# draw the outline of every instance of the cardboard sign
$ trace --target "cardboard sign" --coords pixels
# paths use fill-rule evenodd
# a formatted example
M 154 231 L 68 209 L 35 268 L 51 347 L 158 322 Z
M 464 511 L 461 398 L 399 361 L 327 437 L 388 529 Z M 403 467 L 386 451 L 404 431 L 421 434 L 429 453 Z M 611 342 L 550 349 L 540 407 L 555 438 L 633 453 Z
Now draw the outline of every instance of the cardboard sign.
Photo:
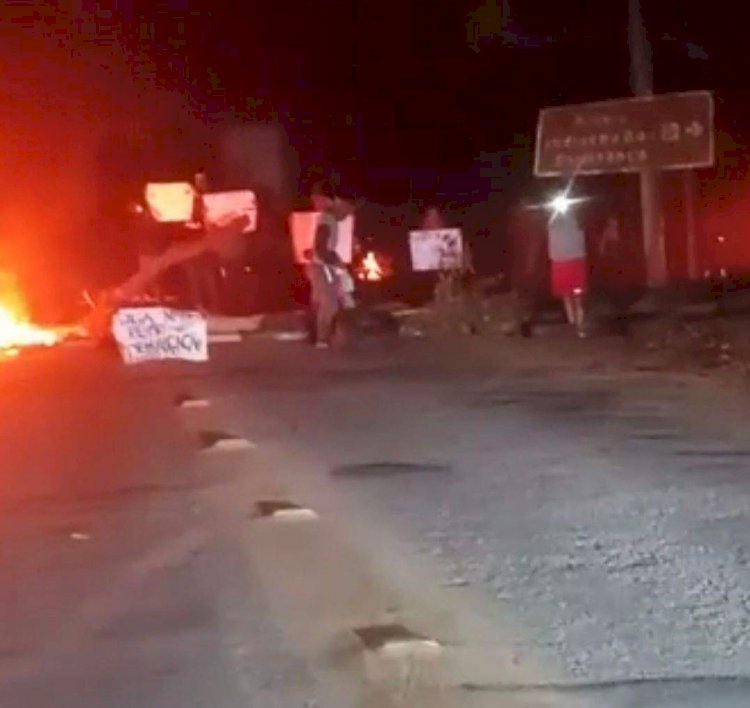
M 248 223 L 242 233 L 248 233 L 257 229 L 257 204 L 254 192 L 246 190 L 209 193 L 204 195 L 205 216 L 208 223 L 218 226 L 222 226 L 240 216 L 247 216 Z
M 194 202 L 194 189 L 188 182 L 177 182 L 175 183 L 148 183 L 145 188 L 145 199 L 150 213 L 154 220 L 160 223 L 183 223 L 188 221 L 192 218 Z
M 409 232 L 409 242 L 413 271 L 436 271 L 461 269 L 463 261 L 463 254 L 462 233 L 460 229 L 455 228 L 451 229 L 417 230 Z
M 316 231 L 320 216 L 318 212 L 304 211 L 306 212 L 293 212 L 290 216 L 290 230 L 292 237 L 295 262 L 299 264 L 304 264 L 310 262 L 309 253 L 313 248 Z M 354 223 L 354 215 L 350 215 L 343 220 L 339 222 L 338 235 L 338 241 L 336 251 L 343 262 L 348 264 L 352 262 Z
M 147 361 L 172 359 L 196 362 L 204 362 L 208 360 L 208 336 L 206 319 L 198 312 L 179 310 L 161 307 L 120 308 L 113 317 L 112 331 L 124 362 L 128 364 L 135 364 Z

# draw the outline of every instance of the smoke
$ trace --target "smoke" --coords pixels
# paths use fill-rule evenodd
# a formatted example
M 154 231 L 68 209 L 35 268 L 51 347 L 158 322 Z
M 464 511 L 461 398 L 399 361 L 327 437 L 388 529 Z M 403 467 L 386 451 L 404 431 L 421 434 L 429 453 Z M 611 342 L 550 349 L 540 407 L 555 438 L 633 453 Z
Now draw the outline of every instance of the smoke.
M 82 262 L 83 245 L 105 235 L 94 232 L 97 203 L 102 187 L 97 160 L 105 143 L 119 135 L 138 132 L 144 124 L 167 111 L 179 111 L 180 99 L 157 90 L 150 81 L 135 77 L 138 72 L 148 73 L 148 58 L 130 55 L 123 47 L 115 19 L 81 11 L 65 11 L 50 3 L 4 4 L 3 35 L 0 40 L 0 156 L 0 265 L 15 271 L 37 297 L 52 298 L 55 291 L 79 281 L 86 264 Z

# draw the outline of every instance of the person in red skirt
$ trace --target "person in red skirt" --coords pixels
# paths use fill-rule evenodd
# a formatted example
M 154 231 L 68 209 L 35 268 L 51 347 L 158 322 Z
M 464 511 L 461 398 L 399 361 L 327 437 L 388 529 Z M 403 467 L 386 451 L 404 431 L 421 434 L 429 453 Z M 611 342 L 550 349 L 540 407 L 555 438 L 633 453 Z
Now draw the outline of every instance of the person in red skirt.
M 573 209 L 568 206 L 553 213 L 548 226 L 548 252 L 551 264 L 551 282 L 553 295 L 562 300 L 568 322 L 576 328 L 579 337 L 586 337 L 586 323 L 585 298 L 588 288 L 588 265 L 586 255 L 585 235 L 578 222 Z

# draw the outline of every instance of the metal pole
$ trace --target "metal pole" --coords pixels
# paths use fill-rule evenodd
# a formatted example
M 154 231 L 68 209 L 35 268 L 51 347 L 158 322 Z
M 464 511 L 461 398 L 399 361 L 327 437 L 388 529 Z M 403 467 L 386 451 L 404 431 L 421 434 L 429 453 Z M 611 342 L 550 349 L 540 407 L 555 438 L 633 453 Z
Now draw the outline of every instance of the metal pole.
M 642 224 L 646 265 L 647 283 L 650 288 L 660 288 L 666 285 L 668 277 L 666 257 L 664 216 L 661 199 L 661 182 L 659 170 L 642 170 L 640 177 Z M 629 0 L 629 37 L 631 89 L 636 96 L 653 96 L 653 70 L 650 46 L 645 29 L 641 8 L 641 0 Z
M 689 281 L 696 280 L 699 276 L 698 269 L 699 265 L 698 260 L 697 245 L 697 230 L 695 204 L 695 176 L 693 170 L 685 170 L 682 175 L 683 189 L 683 211 L 685 216 L 686 238 L 687 262 L 687 269 Z

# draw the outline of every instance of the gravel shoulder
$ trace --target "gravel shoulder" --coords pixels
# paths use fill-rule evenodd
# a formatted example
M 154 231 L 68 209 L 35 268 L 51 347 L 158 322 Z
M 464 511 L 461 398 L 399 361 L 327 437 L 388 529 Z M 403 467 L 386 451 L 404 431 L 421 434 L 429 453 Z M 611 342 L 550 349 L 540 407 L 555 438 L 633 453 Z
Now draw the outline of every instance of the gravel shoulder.
M 463 346 L 419 342 L 372 349 L 355 357 L 314 356 L 298 345 L 261 345 L 252 353 L 252 366 L 232 369 L 211 387 L 236 422 L 258 440 L 288 447 L 305 460 L 304 484 L 327 490 L 338 502 L 340 514 L 366 518 L 373 546 L 382 535 L 406 565 L 424 559 L 435 572 L 434 582 L 461 588 L 514 628 L 514 648 L 518 662 L 542 666 L 549 681 L 590 687 L 609 682 L 727 680 L 745 677 L 750 661 L 750 550 L 745 542 L 750 525 L 749 450 L 741 444 L 743 397 L 720 394 L 727 387 L 694 375 L 644 371 L 628 365 L 628 353 L 616 342 L 609 353 L 598 344 L 571 342 L 566 356 L 540 342 L 525 343 L 500 340 Z M 247 389 L 246 401 L 235 392 Z

